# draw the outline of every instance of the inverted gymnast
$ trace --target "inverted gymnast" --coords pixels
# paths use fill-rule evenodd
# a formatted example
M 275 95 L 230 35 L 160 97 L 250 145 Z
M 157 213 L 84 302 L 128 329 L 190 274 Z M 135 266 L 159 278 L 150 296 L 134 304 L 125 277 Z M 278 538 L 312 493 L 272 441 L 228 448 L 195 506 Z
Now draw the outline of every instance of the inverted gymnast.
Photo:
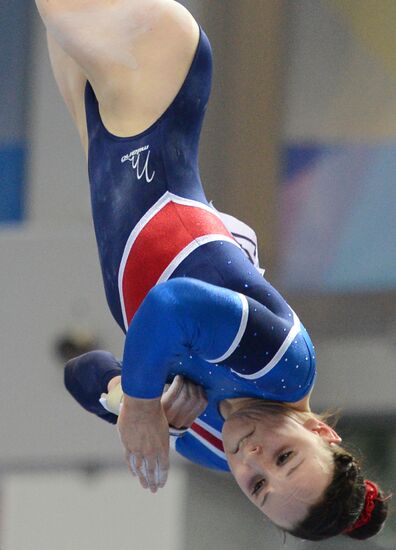
M 329 416 L 312 413 L 309 402 L 315 379 L 315 352 L 309 336 L 294 311 L 260 273 L 242 247 L 243 238 L 232 234 L 220 215 L 205 198 L 198 170 L 198 143 L 211 86 L 212 56 L 208 38 L 189 12 L 174 0 L 35 0 L 47 30 L 50 56 L 56 81 L 77 126 L 88 161 L 93 217 L 107 300 L 111 311 L 126 336 L 122 363 L 105 351 L 90 352 L 69 362 L 65 370 L 65 385 L 81 405 L 105 420 L 117 424 L 131 472 L 152 492 L 165 485 L 169 464 L 169 430 L 176 451 L 202 466 L 231 472 L 247 498 L 280 528 L 302 539 L 319 540 L 343 533 L 359 540 L 380 532 L 387 514 L 387 499 L 377 485 L 364 479 L 359 462 L 340 445 L 341 439 L 327 422 Z

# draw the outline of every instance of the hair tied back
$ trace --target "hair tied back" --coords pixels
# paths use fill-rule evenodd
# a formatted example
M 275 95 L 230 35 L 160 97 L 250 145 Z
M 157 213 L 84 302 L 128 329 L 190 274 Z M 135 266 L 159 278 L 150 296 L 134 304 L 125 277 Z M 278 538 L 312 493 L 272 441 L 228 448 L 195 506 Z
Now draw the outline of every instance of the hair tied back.
M 365 502 L 363 510 L 356 522 L 342 532 L 346 534 L 350 533 L 362 527 L 370 522 L 373 511 L 375 508 L 375 500 L 377 499 L 379 491 L 378 486 L 370 480 L 365 480 L 366 491 Z

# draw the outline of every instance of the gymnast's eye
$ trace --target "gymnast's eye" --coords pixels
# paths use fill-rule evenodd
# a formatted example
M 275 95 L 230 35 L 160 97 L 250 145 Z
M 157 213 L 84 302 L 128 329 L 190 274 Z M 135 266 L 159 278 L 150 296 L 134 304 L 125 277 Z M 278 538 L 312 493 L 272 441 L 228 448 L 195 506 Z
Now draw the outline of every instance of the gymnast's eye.
M 287 462 L 288 458 L 293 454 L 293 451 L 288 451 L 290 452 L 283 453 L 280 455 L 279 456 L 277 461 L 277 465 L 282 465 Z
M 261 480 L 257 482 L 254 486 L 252 493 L 251 492 L 252 496 L 253 496 L 259 493 L 265 482 L 265 479 L 261 479 Z

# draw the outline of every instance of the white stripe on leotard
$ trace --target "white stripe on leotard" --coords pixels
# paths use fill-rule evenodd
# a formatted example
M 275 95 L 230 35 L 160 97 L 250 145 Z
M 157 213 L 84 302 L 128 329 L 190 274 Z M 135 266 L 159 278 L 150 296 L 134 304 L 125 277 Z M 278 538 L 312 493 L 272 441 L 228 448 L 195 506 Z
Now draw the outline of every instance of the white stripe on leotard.
M 250 380 L 254 380 L 263 376 L 267 374 L 274 368 L 284 355 L 291 344 L 293 340 L 300 331 L 301 328 L 299 319 L 292 309 L 294 323 L 286 338 L 281 346 L 270 362 L 264 367 L 258 371 L 252 374 L 242 374 L 232 369 L 231 370 L 240 377 L 246 379 Z
M 210 363 L 217 363 L 223 361 L 232 355 L 235 350 L 240 342 L 246 329 L 248 318 L 249 310 L 248 303 L 246 298 L 243 294 L 237 293 L 242 303 L 242 312 L 241 319 L 238 331 L 232 343 L 226 352 L 221 356 L 215 359 L 207 360 Z

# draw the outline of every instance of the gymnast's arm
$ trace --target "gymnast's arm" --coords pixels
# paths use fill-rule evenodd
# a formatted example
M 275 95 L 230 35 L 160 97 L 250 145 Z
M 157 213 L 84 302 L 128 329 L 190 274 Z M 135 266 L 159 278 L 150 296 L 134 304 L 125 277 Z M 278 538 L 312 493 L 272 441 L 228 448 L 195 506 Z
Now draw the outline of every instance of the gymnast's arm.
M 261 352 L 264 345 L 266 349 L 278 350 L 293 327 L 293 318 L 284 319 L 276 315 L 263 305 L 234 291 L 189 278 L 176 278 L 160 284 L 151 290 L 137 312 L 127 332 L 124 350 L 122 378 L 123 391 L 128 396 L 140 399 L 155 399 L 161 396 L 165 384 L 170 370 L 182 357 L 189 354 L 198 356 L 209 362 L 221 363 L 238 371 L 241 353 L 246 354 L 253 345 Z M 249 363 L 257 363 L 257 357 L 252 355 Z M 260 366 L 262 365 L 265 352 L 262 353 Z
M 153 492 L 159 487 L 164 486 L 169 468 L 169 448 L 168 425 L 160 400 L 172 362 L 177 356 L 186 352 L 195 353 L 209 359 L 215 359 L 224 355 L 224 351 L 230 350 L 240 330 L 243 305 L 237 293 L 192 279 L 182 278 L 169 281 L 158 285 L 151 290 L 139 308 L 127 332 L 124 351 L 122 375 L 122 386 L 124 393 L 123 405 L 118 421 L 118 427 L 128 462 L 133 461 L 132 472 L 139 476 L 140 483 L 146 489 L 149 485 Z M 142 464 L 147 464 L 148 477 L 140 472 Z
M 123 359 L 122 386 L 124 393 L 128 396 L 141 399 L 155 399 L 161 395 L 171 367 L 178 359 L 187 354 L 194 354 L 202 356 L 206 359 L 220 357 L 233 341 L 238 332 L 241 321 L 243 304 L 237 293 L 192 279 L 184 278 L 177 278 L 155 286 L 149 293 L 138 310 L 130 326 L 126 336 Z
M 248 361 L 258 372 L 265 359 L 265 347 L 271 341 L 274 350 L 279 348 L 292 337 L 299 324 L 293 319 L 284 319 L 276 315 L 263 305 L 234 291 L 189 278 L 175 278 L 153 288 L 148 294 L 135 315 L 127 332 L 124 350 L 122 373 L 121 377 L 124 400 L 118 424 L 120 434 L 127 456 L 140 457 L 150 465 L 152 473 L 158 466 L 162 482 L 157 483 L 153 472 L 151 486 L 163 486 L 169 466 L 167 454 L 169 444 L 166 419 L 159 400 L 173 364 L 187 354 L 196 355 L 209 362 L 221 363 L 237 372 L 241 366 L 241 353 L 248 353 L 250 348 L 258 349 L 260 353 Z M 142 486 L 148 487 L 143 475 L 139 476 Z M 255 339 L 255 345 L 251 346 L 251 338 Z

